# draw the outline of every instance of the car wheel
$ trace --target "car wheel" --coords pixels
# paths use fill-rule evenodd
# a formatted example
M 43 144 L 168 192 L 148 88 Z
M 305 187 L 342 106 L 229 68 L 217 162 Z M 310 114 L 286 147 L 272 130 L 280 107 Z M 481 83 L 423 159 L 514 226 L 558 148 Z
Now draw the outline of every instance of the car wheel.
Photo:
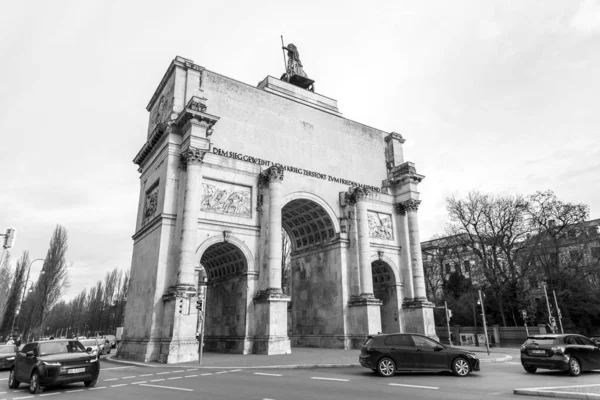
M 97 379 L 93 379 L 95 380 L 88 381 L 84 381 L 84 385 L 89 388 L 94 387 L 96 385 L 97 381 Z
M 16 381 L 14 369 L 13 367 L 10 371 L 8 380 L 9 388 L 14 389 L 18 388 L 20 384 L 20 383 L 17 379 Z
M 571 357 L 569 361 L 569 367 L 568 371 L 571 376 L 579 376 L 581 373 L 581 366 L 579 362 L 575 357 Z
M 456 376 L 463 377 L 468 375 L 471 371 L 471 367 L 469 363 L 466 359 L 462 357 L 459 357 L 452 361 L 452 371 Z
M 527 366 L 529 367 L 524 367 L 525 371 L 529 373 L 534 373 L 538 370 L 537 369 L 536 367 Z
M 396 370 L 396 366 L 393 360 L 387 357 L 384 357 L 378 361 L 377 368 L 377 372 L 380 376 L 385 377 L 390 377 L 394 375 Z
M 30 393 L 35 394 L 41 393 L 43 389 L 41 385 L 40 386 L 40 381 L 39 372 L 35 371 L 31 374 L 29 386 Z

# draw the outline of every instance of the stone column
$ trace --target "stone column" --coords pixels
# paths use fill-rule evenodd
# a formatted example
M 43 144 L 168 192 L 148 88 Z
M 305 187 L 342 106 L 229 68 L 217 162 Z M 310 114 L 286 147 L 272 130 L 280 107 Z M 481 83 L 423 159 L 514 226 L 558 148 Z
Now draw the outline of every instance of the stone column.
M 197 227 L 202 191 L 201 181 L 202 179 L 202 164 L 205 152 L 193 147 L 189 147 L 181 156 L 182 167 L 187 171 L 186 176 L 184 202 L 182 221 L 182 229 L 180 254 L 177 278 L 177 282 L 174 288 L 179 292 L 188 292 L 191 294 L 196 292 L 195 271 L 194 261 L 197 244 Z
M 360 296 L 374 298 L 373 292 L 372 269 L 370 259 L 370 254 L 369 227 L 367 211 L 367 197 L 369 193 L 368 189 L 360 187 L 354 190 L 354 197 L 356 204 L 357 233 L 358 235 L 358 254 L 360 277 Z
M 267 257 L 268 273 L 268 277 L 267 292 L 282 295 L 282 273 L 281 269 L 282 261 L 282 238 L 281 234 L 282 224 L 282 183 L 284 172 L 282 168 L 278 166 L 274 166 L 266 170 L 266 178 L 269 184 L 269 211 L 268 234 L 268 253 Z
M 413 282 L 414 300 L 416 302 L 427 302 L 427 298 L 425 284 L 419 231 L 417 211 L 421 201 L 413 199 L 410 199 L 401 203 L 406 213 L 408 222 L 408 231 Z
M 287 332 L 287 308 L 290 298 L 282 293 L 281 260 L 282 198 L 283 167 L 273 166 L 260 174 L 260 181 L 269 185 L 269 192 L 268 197 L 269 201 L 267 227 L 267 245 L 266 266 L 261 272 L 266 271 L 266 289 L 258 292 L 254 299 L 254 323 L 256 335 L 254 337 L 254 353 L 263 354 L 291 354 L 291 344 Z

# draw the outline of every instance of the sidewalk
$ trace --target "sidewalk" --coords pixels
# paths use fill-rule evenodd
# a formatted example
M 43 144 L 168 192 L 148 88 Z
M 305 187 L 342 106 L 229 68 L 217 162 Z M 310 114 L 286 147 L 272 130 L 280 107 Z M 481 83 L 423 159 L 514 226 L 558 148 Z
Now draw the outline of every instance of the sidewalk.
M 162 364 L 154 362 L 133 362 L 126 360 L 121 360 L 111 355 L 107 356 L 108 360 L 125 364 L 140 365 L 151 367 L 173 367 L 190 366 L 206 368 L 314 368 L 341 367 L 351 367 L 360 366 L 358 359 L 361 350 L 352 350 L 292 347 L 292 354 L 278 355 L 263 355 L 251 354 L 247 355 L 215 353 L 209 352 L 203 354 L 203 361 L 201 366 L 197 361 L 173 364 Z M 459 347 L 469 351 L 476 351 L 481 363 L 496 362 L 510 361 L 514 357 L 506 352 L 500 352 L 495 349 L 488 356 L 484 348 L 481 354 L 481 348 Z M 516 349 L 506 349 L 514 351 Z

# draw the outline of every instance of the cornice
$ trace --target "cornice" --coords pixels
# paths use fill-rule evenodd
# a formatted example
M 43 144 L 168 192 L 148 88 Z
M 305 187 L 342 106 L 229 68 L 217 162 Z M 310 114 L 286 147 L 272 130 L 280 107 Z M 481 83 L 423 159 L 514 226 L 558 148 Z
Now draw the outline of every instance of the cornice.
M 155 216 L 136 232 L 131 236 L 134 242 L 141 238 L 143 236 L 161 226 L 163 220 L 169 220 L 176 221 L 176 214 L 170 214 L 162 213 Z
M 165 133 L 172 131 L 170 127 L 167 123 L 159 123 L 155 128 L 145 144 L 142 147 L 138 153 L 133 160 L 133 163 L 141 167 L 141 166 L 146 159 L 153 151 L 160 141 L 165 135 Z

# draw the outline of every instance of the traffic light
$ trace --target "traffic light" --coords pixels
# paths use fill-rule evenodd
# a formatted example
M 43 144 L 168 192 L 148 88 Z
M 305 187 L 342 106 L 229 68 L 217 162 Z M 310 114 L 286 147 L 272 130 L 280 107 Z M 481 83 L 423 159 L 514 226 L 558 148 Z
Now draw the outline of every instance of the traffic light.
M 7 228 L 5 236 L 5 238 L 3 246 L 5 249 L 9 249 L 13 246 L 16 234 L 16 229 L 14 228 Z
M 200 299 L 196 301 L 197 305 L 196 308 L 201 311 L 203 308 L 203 301 L 204 300 Z
M 453 314 L 451 309 L 447 309 L 447 317 L 449 321 L 450 319 L 451 317 L 452 319 Z
M 180 299 L 179 302 L 179 313 L 183 313 L 183 301 L 184 303 L 183 299 Z

